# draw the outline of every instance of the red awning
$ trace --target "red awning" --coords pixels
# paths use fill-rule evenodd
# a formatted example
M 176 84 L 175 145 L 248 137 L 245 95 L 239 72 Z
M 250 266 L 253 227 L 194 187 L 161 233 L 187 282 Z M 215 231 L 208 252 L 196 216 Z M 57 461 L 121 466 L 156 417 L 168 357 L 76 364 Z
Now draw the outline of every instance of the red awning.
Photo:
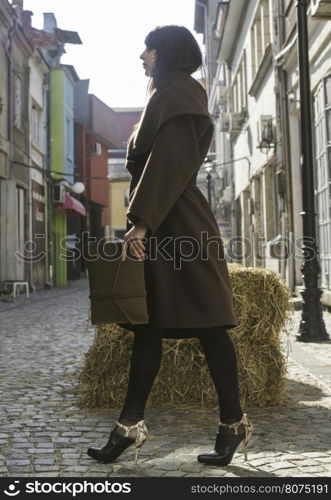
M 80 201 L 66 193 L 64 193 L 65 198 L 64 199 L 64 203 L 56 206 L 57 209 L 62 209 L 66 210 L 70 212 L 70 214 L 75 215 L 79 214 L 80 215 L 86 216 L 86 211 L 84 206 Z

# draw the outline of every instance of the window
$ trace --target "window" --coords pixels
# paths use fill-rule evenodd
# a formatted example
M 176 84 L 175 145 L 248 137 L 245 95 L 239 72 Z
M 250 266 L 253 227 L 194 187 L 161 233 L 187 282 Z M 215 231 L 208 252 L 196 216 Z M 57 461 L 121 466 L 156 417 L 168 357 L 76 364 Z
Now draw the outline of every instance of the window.
M 261 3 L 260 11 L 261 25 L 261 33 L 262 47 L 263 55 L 271 41 L 270 32 L 270 17 L 269 0 L 263 0 Z
M 66 118 L 66 138 L 65 136 L 66 141 L 66 145 L 67 159 L 69 163 L 73 163 L 74 144 L 73 129 L 74 129 L 73 120 L 71 116 L 67 115 Z
M 324 88 L 325 100 L 326 114 L 327 136 L 328 147 L 330 147 L 331 145 L 331 92 L 331 75 L 324 80 Z
M 241 113 L 245 107 L 247 109 L 247 87 L 246 64 L 246 50 L 244 50 L 243 55 L 241 60 L 237 71 L 235 75 L 232 87 L 232 110 L 235 112 Z
M 297 19 L 297 15 L 296 2 L 293 0 L 283 0 L 283 15 L 282 15 L 284 23 L 284 38 L 283 43 L 284 41 L 286 45 L 286 42 L 292 33 L 296 25 Z
M 32 105 L 31 116 L 31 133 L 32 143 L 35 145 L 40 146 L 40 137 L 41 115 L 41 111 L 37 104 L 33 103 Z
M 331 284 L 331 75 L 328 75 L 320 85 L 317 90 L 314 96 L 315 146 L 315 159 L 316 163 L 315 176 L 315 180 L 316 204 L 318 216 L 318 245 L 320 250 L 321 272 L 321 286 L 330 288 Z
M 266 50 L 269 45 L 271 40 L 270 35 L 270 19 L 269 0 L 262 0 L 259 5 L 257 11 L 253 24 L 251 28 L 251 47 L 252 69 L 252 79 L 254 79 L 264 55 Z
M 19 129 L 21 128 L 22 116 L 22 87 L 20 78 L 16 75 L 14 77 L 14 123 L 15 127 Z
M 275 164 L 271 164 L 263 170 L 263 181 L 264 185 L 262 191 L 264 195 L 264 199 L 261 207 L 261 211 L 263 215 L 264 223 L 264 234 L 267 241 L 273 239 L 277 233 L 278 225 L 277 216 L 277 212 L 276 208 L 278 203 L 277 198 L 275 191 Z
M 253 25 L 251 29 L 251 46 L 252 68 L 252 74 L 253 79 L 258 69 L 259 63 L 262 57 L 261 31 L 261 24 L 259 18 L 255 20 Z

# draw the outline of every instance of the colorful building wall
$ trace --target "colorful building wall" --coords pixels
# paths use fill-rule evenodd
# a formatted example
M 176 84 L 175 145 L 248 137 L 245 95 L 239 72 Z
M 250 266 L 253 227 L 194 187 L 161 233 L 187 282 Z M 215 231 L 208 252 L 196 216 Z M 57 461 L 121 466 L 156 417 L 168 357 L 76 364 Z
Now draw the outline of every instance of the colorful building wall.
M 120 232 L 126 231 L 127 220 L 126 215 L 127 207 L 125 204 L 125 197 L 130 185 L 130 181 L 126 180 L 114 180 L 109 183 L 110 214 L 110 223 L 112 236 L 116 235 Z
M 74 183 L 74 125 L 73 120 L 74 112 L 73 108 L 74 104 L 74 79 L 67 68 L 63 67 L 51 69 L 51 163 L 51 170 L 58 172 L 52 174 L 54 179 L 59 179 L 63 178 L 70 183 Z M 65 286 L 67 283 L 67 262 L 65 258 L 65 253 L 67 230 L 67 218 L 65 210 L 55 208 L 53 212 L 54 260 L 55 272 L 54 277 L 56 286 Z
M 104 206 L 108 206 L 108 187 L 107 183 L 108 167 L 108 148 L 95 137 L 90 135 L 87 138 L 87 150 L 90 151 L 91 144 L 99 143 L 101 148 L 101 154 L 96 155 L 90 154 L 87 160 L 87 168 L 88 176 L 92 177 L 89 179 L 87 192 L 90 200 Z
M 47 250 L 49 246 L 48 223 L 47 202 L 47 183 L 46 176 L 42 176 L 41 169 L 46 168 L 47 143 L 47 98 L 45 86 L 45 75 L 49 70 L 39 52 L 35 51 L 29 61 L 30 75 L 29 97 L 30 131 L 29 152 L 34 168 L 29 169 L 30 176 L 29 197 L 29 239 L 33 241 L 35 246 L 37 255 L 44 255 L 43 259 L 37 259 L 36 262 L 31 263 L 29 279 L 31 288 L 34 290 L 45 287 L 45 282 L 49 280 L 49 256 Z
M 52 69 L 50 81 L 51 99 L 50 111 L 51 119 L 50 125 L 51 155 L 51 171 L 64 172 L 64 140 L 63 117 L 64 100 L 63 83 L 63 70 L 58 68 L 56 69 Z M 64 177 L 60 174 L 56 173 L 52 173 L 52 178 L 57 179 Z

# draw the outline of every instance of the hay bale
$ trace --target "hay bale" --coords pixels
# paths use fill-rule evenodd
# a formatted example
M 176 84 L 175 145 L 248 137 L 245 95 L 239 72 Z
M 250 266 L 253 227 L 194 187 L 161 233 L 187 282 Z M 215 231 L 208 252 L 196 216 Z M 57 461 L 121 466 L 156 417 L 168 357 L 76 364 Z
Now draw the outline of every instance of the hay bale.
M 286 360 L 280 345 L 280 333 L 284 328 L 292 310 L 289 292 L 286 285 L 276 272 L 264 269 L 243 267 L 237 264 L 228 264 L 236 311 L 239 325 L 229 331 L 237 352 L 240 394 L 243 407 L 252 405 L 263 407 L 282 404 L 286 370 Z M 127 385 L 133 334 L 114 324 L 105 324 L 96 328 L 94 341 L 85 356 L 85 363 L 79 378 L 78 392 L 80 405 L 97 408 L 120 408 L 124 401 Z M 180 406 L 210 408 L 218 408 L 217 395 L 198 339 L 163 339 L 163 357 L 161 367 L 148 400 L 148 406 Z

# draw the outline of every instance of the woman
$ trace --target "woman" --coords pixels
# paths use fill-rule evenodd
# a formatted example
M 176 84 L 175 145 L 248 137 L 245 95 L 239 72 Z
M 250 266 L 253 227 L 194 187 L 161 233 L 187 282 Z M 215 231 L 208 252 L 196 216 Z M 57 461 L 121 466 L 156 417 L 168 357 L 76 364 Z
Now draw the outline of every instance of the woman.
M 145 405 L 160 365 L 162 354 L 162 338 L 199 338 L 218 395 L 220 419 L 214 450 L 198 456 L 198 461 L 205 464 L 224 466 L 230 463 L 237 446 L 243 441 L 246 460 L 247 454 L 246 445 L 252 434 L 252 425 L 241 409 L 239 397 L 236 354 L 231 339 L 225 331 L 238 325 L 233 306 L 232 295 L 222 242 L 217 222 L 205 197 L 196 185 L 197 174 L 206 156 L 212 137 L 213 131 L 205 89 L 190 75 L 202 65 L 202 56 L 199 46 L 190 31 L 180 26 L 162 26 L 150 32 L 145 41 L 146 49 L 141 55 L 146 76 L 151 76 L 150 97 L 138 125 L 129 140 L 126 167 L 132 176 L 127 217 L 127 232 L 124 237 L 122 260 L 126 260 L 128 247 L 137 258 L 144 260 L 149 323 L 137 325 L 120 324 L 134 333 L 134 338 L 127 395 L 122 411 L 106 445 L 102 448 L 89 448 L 87 453 L 92 457 L 105 462 L 113 462 L 129 445 L 136 444 L 136 461 L 148 433 L 144 418 Z

